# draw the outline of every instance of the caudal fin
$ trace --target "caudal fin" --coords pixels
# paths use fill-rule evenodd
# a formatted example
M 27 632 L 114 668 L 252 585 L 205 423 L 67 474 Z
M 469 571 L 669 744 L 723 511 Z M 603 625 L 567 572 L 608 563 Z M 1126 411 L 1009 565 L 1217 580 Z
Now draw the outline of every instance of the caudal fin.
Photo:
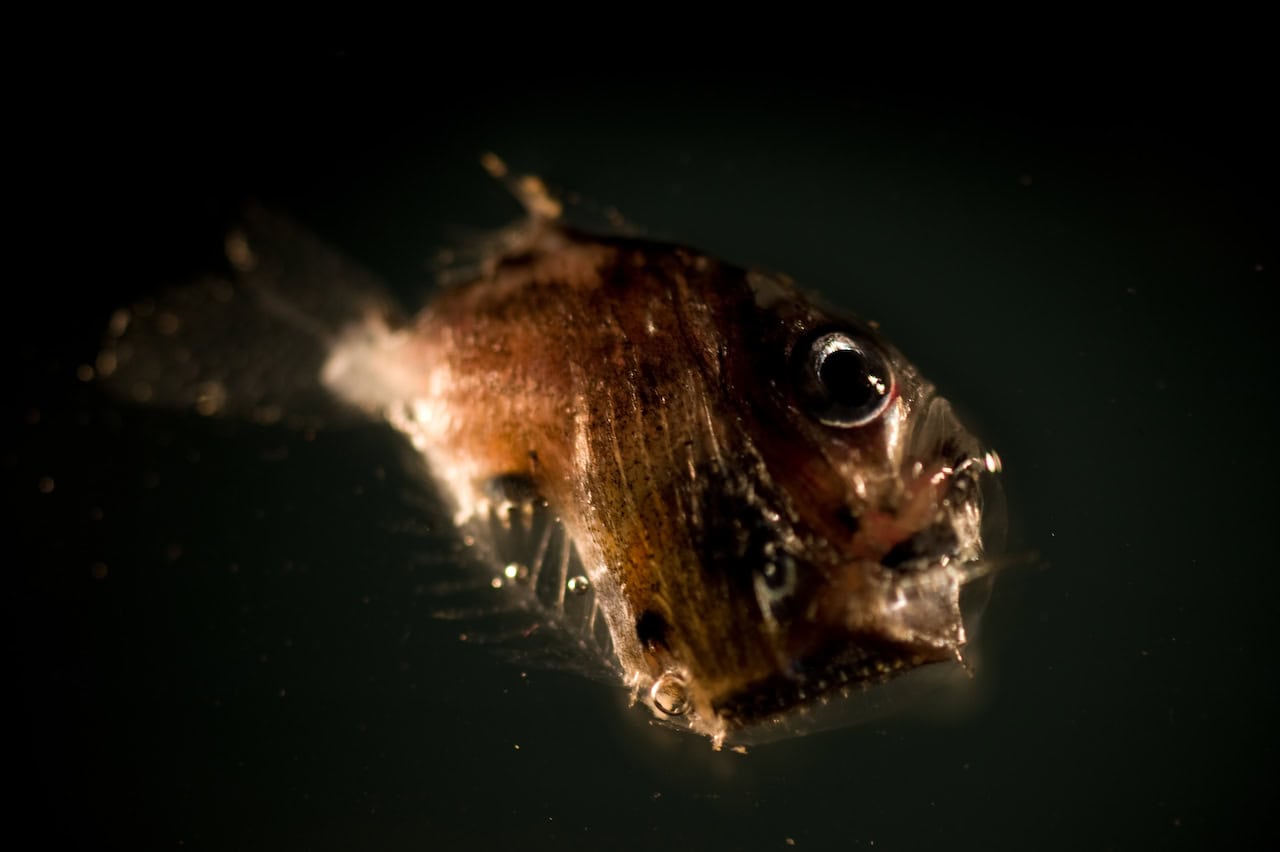
M 351 337 L 351 329 L 394 328 L 403 323 L 400 309 L 377 278 L 330 248 L 291 219 L 252 205 L 226 239 L 228 274 L 202 278 L 115 312 L 110 322 L 97 366 L 101 384 L 111 394 L 141 404 L 192 410 L 200 414 L 298 426 L 329 424 L 353 412 L 323 384 L 323 370 L 338 342 Z

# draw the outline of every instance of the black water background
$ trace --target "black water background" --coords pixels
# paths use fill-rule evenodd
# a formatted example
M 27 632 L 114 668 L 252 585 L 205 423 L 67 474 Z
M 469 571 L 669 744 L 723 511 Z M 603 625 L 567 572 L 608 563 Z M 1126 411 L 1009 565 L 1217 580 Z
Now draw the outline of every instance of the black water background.
M 16 386 L 6 397 L 5 485 L 13 548 L 8 620 L 19 812 L 41 832 L 92 846 L 215 848 L 579 848 L 687 845 L 719 848 L 959 848 L 1199 847 L 1212 838 L 1274 838 L 1264 793 L 1275 766 L 1276 683 L 1268 650 L 1276 615 L 1269 466 L 1276 421 L 1270 297 L 1280 259 L 1267 107 L 1247 78 L 1008 81 L 983 88 L 863 85 L 824 75 L 596 80 L 562 73 L 468 84 L 361 55 L 177 63 L 176 78 L 146 64 L 85 83 L 50 122 L 24 176 L 41 189 L 24 210 L 31 234 L 12 280 Z M 427 292 L 434 249 L 509 220 L 515 209 L 473 164 L 484 149 L 619 209 L 635 223 L 738 261 L 782 270 L 881 323 L 1005 456 L 1014 550 L 1037 550 L 1044 566 L 1001 578 L 985 621 L 977 708 L 951 721 L 901 718 L 756 749 L 748 756 L 715 755 L 698 740 L 649 730 L 614 691 L 571 676 L 513 667 L 455 640 L 460 628 L 428 620 L 412 558 L 445 538 L 387 535 L 385 519 L 405 516 L 404 490 L 415 491 L 393 438 L 377 429 L 299 436 L 111 405 L 77 378 L 113 308 L 217 264 L 222 229 L 247 198 L 282 207 L 390 281 L 408 302 Z

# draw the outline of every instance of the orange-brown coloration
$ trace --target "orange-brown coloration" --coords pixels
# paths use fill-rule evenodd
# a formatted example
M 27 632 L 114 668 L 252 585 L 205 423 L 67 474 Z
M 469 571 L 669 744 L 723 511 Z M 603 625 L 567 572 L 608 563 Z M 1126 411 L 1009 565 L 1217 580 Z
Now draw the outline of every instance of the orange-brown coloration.
M 304 423 L 317 401 L 332 416 L 332 396 L 401 430 L 425 459 L 467 540 L 497 564 L 485 590 L 526 582 L 527 602 L 551 623 L 591 637 L 576 647 L 608 654 L 621 679 L 661 717 L 721 741 L 748 736 L 814 710 L 825 699 L 929 663 L 958 658 L 966 640 L 960 588 L 984 573 L 980 479 L 999 466 L 955 419 L 948 404 L 872 326 L 816 304 L 784 277 L 742 269 L 681 246 L 576 232 L 545 218 L 556 211 L 539 183 L 512 178 L 495 157 L 485 164 L 523 199 L 534 218 L 510 232 L 473 281 L 444 290 L 413 319 L 398 323 L 394 304 L 376 281 L 285 219 L 252 208 L 227 243 L 234 280 L 197 283 L 114 319 L 101 359 L 104 382 L 126 398 L 193 407 L 205 415 Z M 566 591 L 589 615 L 568 609 Z M 328 393 L 315 400 L 315 377 Z
M 958 594 L 967 577 L 960 565 L 980 558 L 979 504 L 956 468 L 979 456 L 977 446 L 911 366 L 865 324 L 828 312 L 804 297 L 785 279 L 739 269 L 684 247 L 583 235 L 535 218 L 515 247 L 494 258 L 479 279 L 443 293 L 418 316 L 389 351 L 411 378 L 386 410 L 389 420 L 413 439 L 455 505 L 460 524 L 471 522 L 488 499 L 485 485 L 500 477 L 520 476 L 558 514 L 582 557 L 627 681 L 645 693 L 662 678 L 684 685 L 689 726 L 717 738 L 786 713 L 840 683 L 869 683 L 924 662 L 955 658 L 964 641 Z M 843 328 L 891 369 L 894 389 L 875 418 L 850 428 L 817 418 L 796 388 L 796 370 L 815 329 Z

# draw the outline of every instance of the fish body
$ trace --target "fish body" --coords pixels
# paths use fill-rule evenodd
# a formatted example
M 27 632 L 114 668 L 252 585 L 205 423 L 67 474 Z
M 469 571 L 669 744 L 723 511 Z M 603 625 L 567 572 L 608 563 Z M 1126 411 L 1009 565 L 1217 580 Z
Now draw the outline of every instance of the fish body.
M 374 310 L 342 331 L 327 350 L 320 376 L 330 392 L 398 428 L 424 457 L 465 534 L 509 580 L 544 589 L 563 608 L 565 596 L 591 589 L 589 624 L 622 681 L 660 718 L 709 736 L 718 746 L 923 665 L 960 659 L 966 640 L 961 588 L 983 574 L 981 483 L 999 464 L 961 425 L 946 401 L 873 326 L 810 299 L 785 276 L 744 269 L 684 246 L 587 234 L 537 216 L 504 240 L 472 281 L 445 289 L 415 317 L 397 326 Z M 501 552 L 513 526 L 526 537 L 525 556 L 508 562 Z
M 715 744 L 756 740 L 803 730 L 795 721 L 908 672 L 962 659 L 968 638 L 962 597 L 986 572 L 983 493 L 1000 464 L 958 421 L 948 403 L 872 325 L 811 298 L 785 276 L 739 267 L 685 246 L 566 227 L 538 180 L 511 181 L 531 216 L 503 233 L 468 280 L 445 287 L 415 316 L 404 316 L 379 281 L 285 218 L 253 207 L 227 239 L 228 276 L 197 282 L 113 315 L 97 368 L 105 388 L 132 401 L 192 408 L 201 414 L 312 428 L 353 412 L 385 421 L 405 435 L 422 459 L 493 586 L 525 591 L 525 605 L 549 626 L 577 636 L 580 654 L 596 656 L 658 719 L 709 736 Z M 485 165 L 502 178 L 506 167 L 495 159 Z

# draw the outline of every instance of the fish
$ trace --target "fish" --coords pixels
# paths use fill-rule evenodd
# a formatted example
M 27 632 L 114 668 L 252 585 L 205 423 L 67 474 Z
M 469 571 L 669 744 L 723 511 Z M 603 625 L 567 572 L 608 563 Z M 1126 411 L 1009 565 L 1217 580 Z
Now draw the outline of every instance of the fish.
M 226 241 L 233 280 L 218 280 L 147 310 L 114 317 L 102 357 L 126 396 L 178 400 L 203 413 L 275 422 L 307 410 L 318 395 L 398 431 L 421 460 L 489 587 L 519 596 L 541 625 L 571 634 L 658 722 L 708 737 L 714 746 L 760 741 L 804 730 L 803 720 L 920 669 L 964 666 L 972 613 L 963 598 L 989 580 L 984 507 L 1001 467 L 999 456 L 968 432 L 949 403 L 872 323 L 824 303 L 782 274 L 736 265 L 685 245 L 573 226 L 538 178 L 510 177 L 500 160 L 485 163 L 524 202 L 526 217 L 491 240 L 478 263 L 408 316 L 379 282 L 283 217 L 252 207 Z M 268 341 L 231 359 L 190 353 L 216 348 L 217 330 L 191 331 L 181 359 L 157 357 L 153 344 L 191 317 L 208 329 L 213 305 L 223 305 L 223 327 Z M 306 381 L 269 379 L 272 370 Z

